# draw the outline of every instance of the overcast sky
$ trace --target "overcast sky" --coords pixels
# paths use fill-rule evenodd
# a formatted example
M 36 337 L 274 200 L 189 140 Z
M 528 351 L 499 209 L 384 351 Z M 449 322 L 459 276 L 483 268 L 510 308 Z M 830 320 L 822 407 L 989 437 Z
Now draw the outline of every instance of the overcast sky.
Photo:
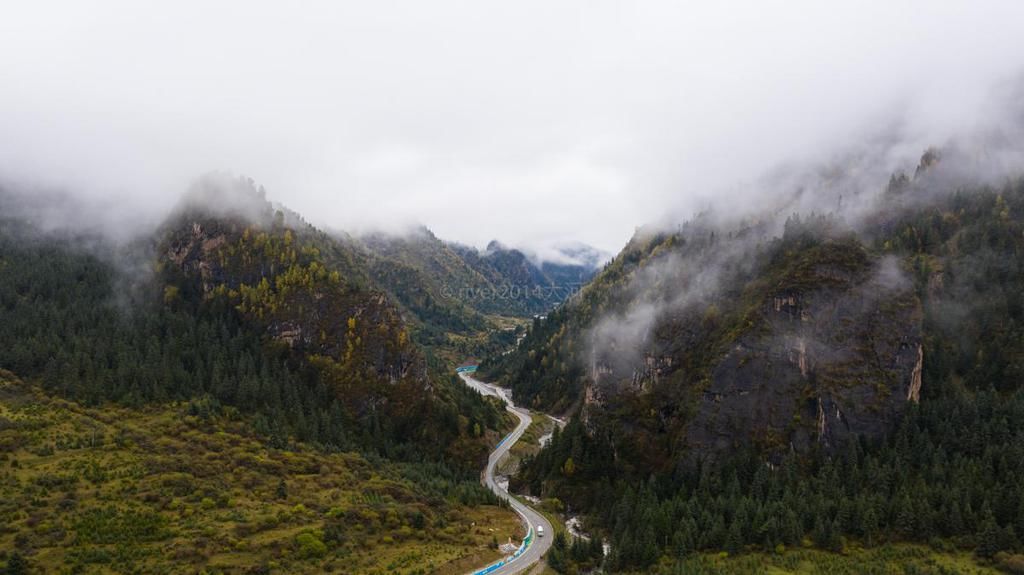
M 615 252 L 639 226 L 669 212 L 683 214 L 783 161 L 826 156 L 875 130 L 897 130 L 909 153 L 986 119 L 989 91 L 1024 70 L 1024 2 L 720 2 L 716 3 L 563 1 L 167 2 L 33 2 L 5 2 L 0 18 L 0 178 L 67 188 L 102 198 L 166 209 L 196 176 L 216 169 L 246 175 L 265 185 L 271 198 L 283 202 L 321 226 L 342 228 L 422 222 L 444 238 L 482 245 L 492 238 L 527 246 L 575 238 Z

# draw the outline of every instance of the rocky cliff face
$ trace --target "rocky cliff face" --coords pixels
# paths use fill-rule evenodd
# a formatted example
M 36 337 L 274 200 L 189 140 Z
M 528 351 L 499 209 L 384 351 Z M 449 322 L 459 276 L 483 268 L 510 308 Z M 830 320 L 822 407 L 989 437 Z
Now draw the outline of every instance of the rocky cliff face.
M 578 296 L 533 326 L 517 350 L 481 366 L 487 376 L 502 379 L 521 403 L 582 416 L 588 435 L 612 446 L 617 461 L 642 478 L 653 472 L 671 472 L 678 463 L 752 446 L 773 459 L 783 452 L 837 451 L 855 437 L 879 438 L 891 432 L 911 406 L 927 397 L 990 389 L 1012 394 L 1024 379 L 1020 286 L 1024 268 L 1018 260 L 1024 235 L 1024 180 L 1017 178 L 996 187 L 966 182 L 962 166 L 943 167 L 949 160 L 929 151 L 912 178 L 900 175 L 853 214 L 792 215 L 783 222 L 775 215 L 723 225 L 722 218 L 700 216 L 674 230 L 641 230 Z
M 616 419 L 625 431 L 626 444 L 659 451 L 665 462 L 707 456 L 751 445 L 776 456 L 788 450 L 806 451 L 818 444 L 828 450 L 858 436 L 877 437 L 891 429 L 908 402 L 917 401 L 920 392 L 922 364 L 922 309 L 912 284 L 897 258 L 872 256 L 856 239 L 844 238 L 799 245 L 784 242 L 760 255 L 736 249 L 739 259 L 763 258 L 743 271 L 716 273 L 714 292 L 693 278 L 701 274 L 703 248 L 675 257 L 663 256 L 633 271 L 624 291 L 636 299 L 651 291 L 672 293 L 670 286 L 679 286 L 671 297 L 637 306 L 591 331 L 591 362 L 584 395 L 584 418 Z M 642 338 L 630 333 L 638 317 L 644 319 Z M 648 268 L 663 267 L 654 275 Z
M 787 450 L 806 451 L 813 442 L 829 448 L 861 435 L 875 439 L 891 429 L 908 402 L 918 401 L 922 366 L 921 305 L 908 281 L 893 283 L 889 277 L 898 272 L 892 260 L 866 262 L 853 268 L 825 264 L 810 267 L 810 289 L 787 289 L 765 295 L 757 323 L 738 338 L 714 368 L 685 433 L 685 444 L 702 452 L 727 450 L 742 445 L 757 445 L 776 453 Z

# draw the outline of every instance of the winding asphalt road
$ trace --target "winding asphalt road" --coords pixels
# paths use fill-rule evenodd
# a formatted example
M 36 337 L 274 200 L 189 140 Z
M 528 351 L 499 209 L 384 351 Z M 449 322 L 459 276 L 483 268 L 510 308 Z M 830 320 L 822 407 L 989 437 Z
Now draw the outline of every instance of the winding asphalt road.
M 544 537 L 534 536 L 532 542 L 522 554 L 514 560 L 492 571 L 488 571 L 488 575 L 509 575 L 523 572 L 538 562 L 551 546 L 553 531 L 551 524 L 543 515 L 513 497 L 496 482 L 494 474 L 497 464 L 521 437 L 531 423 L 532 419 L 529 410 L 516 407 L 511 400 L 508 390 L 473 379 L 469 374 L 459 374 L 466 384 L 483 394 L 497 397 L 505 403 L 507 410 L 517 416 L 519 424 L 497 447 L 490 455 L 483 476 L 483 483 L 499 497 L 510 502 L 511 507 L 522 519 L 529 533 L 531 527 L 535 534 L 538 526 L 543 526 Z

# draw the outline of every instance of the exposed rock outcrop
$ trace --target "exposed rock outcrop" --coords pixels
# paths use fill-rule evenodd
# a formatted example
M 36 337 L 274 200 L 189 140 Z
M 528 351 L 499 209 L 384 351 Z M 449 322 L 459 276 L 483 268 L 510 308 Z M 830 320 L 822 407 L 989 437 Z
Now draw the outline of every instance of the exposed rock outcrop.
M 737 299 L 753 302 L 751 309 L 730 325 L 715 325 L 699 305 L 658 316 L 640 354 L 623 353 L 622 348 L 592 362 L 591 381 L 585 397 L 585 410 L 622 414 L 622 408 L 645 409 L 634 416 L 649 422 L 644 426 L 624 421 L 624 427 L 640 444 L 667 433 L 666 451 L 688 459 L 728 452 L 744 446 L 754 446 L 771 455 L 793 450 L 804 451 L 818 445 L 830 450 L 857 436 L 880 437 L 893 427 L 908 403 L 919 399 L 923 361 L 921 339 L 922 308 L 915 291 L 894 259 L 870 257 L 857 242 L 828 242 L 774 271 L 771 285 L 752 283 Z M 703 378 L 686 371 L 687 365 L 702 365 L 691 358 L 695 353 L 714 353 L 707 340 L 727 338 Z M 660 411 L 642 406 L 661 405 Z
M 923 346 L 919 343 L 917 346 L 917 362 L 912 371 L 910 384 L 907 393 L 907 400 L 917 403 L 920 399 L 920 393 L 922 382 L 922 375 L 924 359 Z
M 830 265 L 816 269 L 821 287 L 770 297 L 768 311 L 719 362 L 686 433 L 687 444 L 702 451 L 715 451 L 753 443 L 775 451 L 806 448 L 815 441 L 829 448 L 857 435 L 877 437 L 889 430 L 907 402 L 918 400 L 922 368 L 920 303 L 909 284 L 894 286 L 883 282 L 878 273 L 881 262 L 862 270 L 842 270 Z

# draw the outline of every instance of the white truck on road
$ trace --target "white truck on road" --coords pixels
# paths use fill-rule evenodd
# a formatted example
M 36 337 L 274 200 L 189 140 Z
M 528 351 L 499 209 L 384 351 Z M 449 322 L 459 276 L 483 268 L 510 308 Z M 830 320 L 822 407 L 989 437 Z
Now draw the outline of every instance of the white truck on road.
M 538 525 L 537 528 L 537 533 L 538 537 L 543 537 L 544 535 L 544 529 L 542 525 Z

